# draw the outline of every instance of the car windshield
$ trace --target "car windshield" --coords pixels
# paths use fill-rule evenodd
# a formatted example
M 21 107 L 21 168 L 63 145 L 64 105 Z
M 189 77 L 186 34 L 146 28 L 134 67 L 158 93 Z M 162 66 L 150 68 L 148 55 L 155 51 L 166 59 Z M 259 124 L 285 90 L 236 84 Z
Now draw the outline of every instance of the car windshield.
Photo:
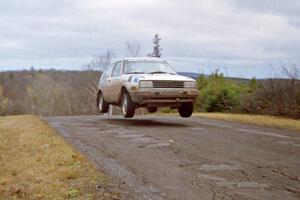
M 125 74 L 176 74 L 176 73 L 167 62 L 148 61 L 125 61 Z

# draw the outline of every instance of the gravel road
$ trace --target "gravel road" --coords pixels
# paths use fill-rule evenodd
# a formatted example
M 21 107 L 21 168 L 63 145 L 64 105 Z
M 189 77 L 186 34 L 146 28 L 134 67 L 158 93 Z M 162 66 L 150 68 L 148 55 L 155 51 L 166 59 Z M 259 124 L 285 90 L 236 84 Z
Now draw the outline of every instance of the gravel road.
M 94 162 L 97 167 L 107 173 L 112 180 L 124 193 L 124 199 L 147 200 L 167 199 L 172 200 L 189 200 L 248 199 L 293 200 L 300 199 L 300 132 L 269 128 L 232 122 L 227 122 L 196 117 L 185 119 L 173 116 L 138 116 L 133 119 L 124 119 L 120 116 L 73 116 L 71 117 L 51 117 L 43 119 L 53 127 L 70 143 Z

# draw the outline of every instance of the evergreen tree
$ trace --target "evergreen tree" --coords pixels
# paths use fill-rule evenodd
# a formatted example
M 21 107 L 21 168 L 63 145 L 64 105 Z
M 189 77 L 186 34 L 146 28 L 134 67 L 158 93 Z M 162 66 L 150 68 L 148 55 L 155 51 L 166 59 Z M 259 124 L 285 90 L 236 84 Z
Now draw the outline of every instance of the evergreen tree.
M 148 55 L 148 56 L 153 57 L 155 57 L 160 58 L 161 56 L 162 47 L 161 49 L 160 46 L 160 42 L 161 38 L 157 35 L 159 34 L 156 34 L 153 40 L 153 45 L 154 43 L 153 49 L 153 53 L 149 54 Z

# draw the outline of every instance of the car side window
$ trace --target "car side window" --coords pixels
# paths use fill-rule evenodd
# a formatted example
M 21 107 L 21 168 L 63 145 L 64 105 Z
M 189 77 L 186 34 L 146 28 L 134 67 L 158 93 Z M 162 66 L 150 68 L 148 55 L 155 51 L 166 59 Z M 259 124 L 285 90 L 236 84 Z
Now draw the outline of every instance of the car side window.
M 120 61 L 116 63 L 114 69 L 112 73 L 112 77 L 119 77 L 120 76 L 122 71 L 121 70 L 122 62 Z
M 104 70 L 101 76 L 100 80 L 100 84 L 103 85 L 105 84 L 107 80 L 110 76 L 112 72 L 112 70 L 114 66 L 113 64 L 109 64 Z

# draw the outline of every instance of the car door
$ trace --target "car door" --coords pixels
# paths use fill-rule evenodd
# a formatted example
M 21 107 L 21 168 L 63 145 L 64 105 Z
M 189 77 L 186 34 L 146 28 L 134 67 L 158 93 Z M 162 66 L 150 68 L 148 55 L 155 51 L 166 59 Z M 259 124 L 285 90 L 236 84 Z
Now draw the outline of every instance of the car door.
M 119 95 L 122 85 L 121 79 L 122 69 L 122 61 L 120 61 L 116 63 L 112 72 L 111 78 L 109 79 L 110 89 L 109 93 L 110 99 L 112 102 L 117 103 L 119 100 Z
M 104 69 L 103 73 L 99 82 L 99 86 L 100 86 L 104 99 L 109 102 L 110 101 L 109 98 L 109 84 L 108 79 L 110 79 L 114 65 L 115 64 L 111 64 L 109 65 Z

